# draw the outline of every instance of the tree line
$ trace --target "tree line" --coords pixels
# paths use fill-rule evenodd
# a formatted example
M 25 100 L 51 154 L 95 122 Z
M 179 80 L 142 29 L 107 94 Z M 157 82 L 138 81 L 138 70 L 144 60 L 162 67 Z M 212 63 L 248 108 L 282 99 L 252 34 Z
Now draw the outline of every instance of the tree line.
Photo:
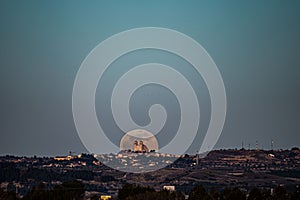
M 15 192 L 13 191 L 5 191 L 1 189 L 0 192 L 0 199 L 3 200 L 16 200 L 20 199 L 25 200 L 82 200 L 84 196 L 85 191 L 84 184 L 79 181 L 76 180 L 72 181 L 67 181 L 62 183 L 62 184 L 54 186 L 54 189 L 47 189 L 44 183 L 40 183 L 37 187 L 33 187 L 23 198 L 18 198 Z
M 249 193 L 246 192 L 236 187 L 232 188 L 226 188 L 222 191 L 218 191 L 214 188 L 210 188 L 210 190 L 206 190 L 203 186 L 197 185 L 191 189 L 188 195 L 188 200 L 300 200 L 300 187 L 297 187 L 293 193 L 289 192 L 282 186 L 278 186 L 272 191 L 268 189 L 260 189 L 256 187 L 252 188 Z M 73 181 L 66 181 L 59 185 L 56 185 L 53 189 L 46 188 L 45 184 L 41 183 L 36 187 L 32 188 L 24 197 L 18 198 L 15 191 L 5 191 L 0 188 L 0 200 L 16 200 L 20 199 L 27 200 L 81 200 L 84 198 L 85 190 L 84 184 L 79 181 L 75 180 Z M 165 190 L 156 191 L 154 188 L 131 184 L 125 184 L 118 192 L 118 196 L 113 199 L 120 200 L 183 200 L 187 198 L 187 196 L 181 192 Z M 98 199 L 100 196 L 94 195 L 91 200 Z
M 283 186 L 278 186 L 272 191 L 268 189 L 260 189 L 256 187 L 252 188 L 249 193 L 246 192 L 236 187 L 232 188 L 227 187 L 222 191 L 218 191 L 214 188 L 211 188 L 208 192 L 202 185 L 197 185 L 191 189 L 188 196 L 188 200 L 300 200 L 300 187 L 297 187 L 293 193 L 288 192 Z M 123 188 L 119 190 L 118 199 L 121 200 L 150 200 L 154 199 L 159 200 L 183 200 L 187 198 L 183 193 L 164 190 L 156 191 L 152 188 L 138 186 L 126 184 Z

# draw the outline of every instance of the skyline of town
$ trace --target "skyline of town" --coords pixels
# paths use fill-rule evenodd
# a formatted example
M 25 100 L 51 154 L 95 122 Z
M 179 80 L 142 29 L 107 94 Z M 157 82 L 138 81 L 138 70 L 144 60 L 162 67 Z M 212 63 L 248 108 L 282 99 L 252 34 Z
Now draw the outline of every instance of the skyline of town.
M 273 194 L 274 190 L 279 186 L 283 187 L 292 194 L 300 184 L 300 178 L 299 174 L 300 166 L 300 151 L 298 147 L 291 150 L 271 150 L 267 151 L 261 150 L 219 150 L 211 151 L 205 158 L 199 158 L 194 155 L 186 155 L 178 157 L 175 163 L 171 162 L 165 167 L 161 169 L 145 173 L 140 174 L 125 172 L 108 167 L 93 156 L 89 154 L 71 155 L 63 157 L 30 157 L 32 158 L 9 156 L 0 156 L 0 169 L 5 173 L 0 173 L 0 190 L 9 191 L 15 191 L 18 197 L 23 197 L 41 181 L 50 189 L 59 185 L 68 180 L 80 180 L 86 190 L 84 195 L 84 199 L 89 199 L 92 195 L 103 196 L 117 197 L 122 187 L 127 184 L 136 184 L 138 179 L 139 185 L 153 187 L 155 191 L 159 191 L 166 187 L 174 191 L 188 195 L 196 183 L 201 185 L 208 190 L 213 187 L 220 192 L 229 186 L 233 187 L 238 187 L 243 193 L 248 194 L 254 186 L 260 189 L 265 189 Z M 121 162 L 125 159 L 128 164 L 132 162 L 132 167 L 140 167 L 139 162 L 137 159 L 138 154 L 124 152 L 111 157 L 107 156 Z M 171 155 L 152 153 L 151 160 L 159 158 L 167 162 L 172 159 Z M 154 167 L 150 162 L 148 167 Z

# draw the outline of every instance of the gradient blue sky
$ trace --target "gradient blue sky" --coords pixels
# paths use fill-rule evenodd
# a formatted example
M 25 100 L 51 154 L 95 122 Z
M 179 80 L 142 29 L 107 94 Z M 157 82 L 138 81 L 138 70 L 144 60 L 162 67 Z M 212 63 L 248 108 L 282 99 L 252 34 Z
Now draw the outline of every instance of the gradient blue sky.
M 260 147 L 270 148 L 271 138 L 275 141 L 274 148 L 289 148 L 300 145 L 300 59 L 300 1 L 258 1 L 247 2 L 232 1 L 89 1 L 1 1 L 0 6 L 0 89 L 1 93 L 0 104 L 0 154 L 37 155 L 50 155 L 65 154 L 70 150 L 78 152 L 86 151 L 76 132 L 72 116 L 72 88 L 76 73 L 82 61 L 94 47 L 109 36 L 125 30 L 138 27 L 153 26 L 169 28 L 185 33 L 196 40 L 207 50 L 218 66 L 223 77 L 228 99 L 228 111 L 224 130 L 215 148 L 229 148 L 240 147 L 242 142 L 253 147 L 258 139 Z

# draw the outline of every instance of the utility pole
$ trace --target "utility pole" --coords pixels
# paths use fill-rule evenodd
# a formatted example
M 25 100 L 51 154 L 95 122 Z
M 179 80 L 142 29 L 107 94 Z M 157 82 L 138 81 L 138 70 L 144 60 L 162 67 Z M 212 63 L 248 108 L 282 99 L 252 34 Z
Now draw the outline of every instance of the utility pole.
M 258 150 L 258 141 L 256 139 L 256 150 Z
M 272 138 L 271 143 L 271 150 L 273 150 L 274 146 L 274 142 Z

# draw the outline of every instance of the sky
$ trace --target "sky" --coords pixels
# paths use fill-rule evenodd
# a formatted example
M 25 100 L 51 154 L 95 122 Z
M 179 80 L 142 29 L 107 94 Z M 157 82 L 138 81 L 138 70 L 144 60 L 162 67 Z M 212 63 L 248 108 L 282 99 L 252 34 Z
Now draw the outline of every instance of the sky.
M 214 60 L 222 76 L 226 90 L 227 100 L 227 114 L 223 132 L 214 149 L 229 148 L 240 148 L 243 142 L 245 147 L 254 148 L 257 140 L 260 148 L 269 149 L 272 139 L 277 150 L 300 146 L 300 59 L 300 1 L 258 1 L 247 2 L 232 1 L 97 1 L 1 1 L 0 10 L 0 93 L 0 155 L 12 154 L 19 155 L 63 155 L 71 151 L 78 153 L 87 151 L 77 133 L 72 116 L 72 90 L 77 71 L 85 58 L 94 47 L 110 36 L 129 29 L 141 27 L 162 27 L 177 30 L 189 36 L 202 45 Z M 173 132 L 177 127 L 180 113 L 176 100 L 170 101 L 174 97 L 167 89 L 154 85 L 143 88 L 133 96 L 132 103 L 138 107 L 131 109 L 133 118 L 140 124 L 147 124 L 147 117 L 145 107 L 160 101 L 171 114 L 164 132 Z M 187 64 L 164 52 L 150 51 L 136 52 L 118 60 L 114 65 L 128 67 L 132 63 L 159 61 L 172 65 L 186 75 L 195 84 L 199 80 Z M 96 108 L 98 116 L 106 116 L 103 123 L 107 130 L 113 132 L 118 130 L 110 119 L 109 111 L 103 102 L 107 102 L 107 97 L 102 93 L 100 84 L 96 94 Z M 204 132 L 208 122 L 210 107 L 205 84 L 200 81 L 196 93 L 204 100 L 200 104 L 204 118 L 200 129 Z M 109 86 L 122 71 L 112 66 L 111 71 L 107 71 L 107 80 L 101 80 Z M 191 154 L 198 149 L 201 135 L 188 150 Z M 118 143 L 119 137 L 110 136 L 114 143 Z M 160 145 L 164 145 L 169 141 L 162 141 Z M 144 92 L 151 95 L 145 98 Z M 153 98 L 159 95 L 161 99 Z

